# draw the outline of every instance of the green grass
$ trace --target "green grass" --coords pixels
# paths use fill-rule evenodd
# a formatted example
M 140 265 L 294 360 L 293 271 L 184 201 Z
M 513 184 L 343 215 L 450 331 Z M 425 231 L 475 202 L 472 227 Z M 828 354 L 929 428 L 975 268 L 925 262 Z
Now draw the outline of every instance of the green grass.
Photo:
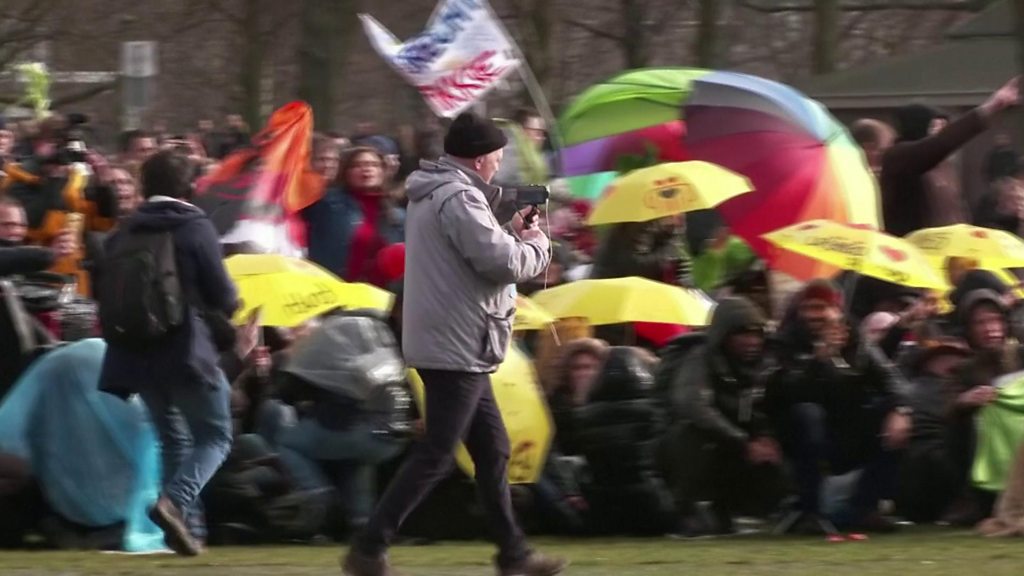
M 799 576 L 887 575 L 976 576 L 1020 575 L 1024 554 L 1024 540 L 988 540 L 962 532 L 919 531 L 907 534 L 874 538 L 868 542 L 831 544 L 815 539 L 752 537 L 707 541 L 682 541 L 661 539 L 537 540 L 537 548 L 569 557 L 574 563 L 568 574 L 581 576 L 772 575 Z M 75 552 L 0 552 L 0 573 L 6 576 L 151 575 L 160 576 L 301 576 L 341 574 L 337 562 L 341 550 L 334 547 L 258 547 L 250 548 L 215 548 L 197 559 L 182 559 L 171 556 L 128 556 Z M 395 564 L 410 576 L 462 576 L 494 574 L 489 564 L 492 550 L 484 543 L 447 543 L 422 547 L 397 547 L 391 555 Z

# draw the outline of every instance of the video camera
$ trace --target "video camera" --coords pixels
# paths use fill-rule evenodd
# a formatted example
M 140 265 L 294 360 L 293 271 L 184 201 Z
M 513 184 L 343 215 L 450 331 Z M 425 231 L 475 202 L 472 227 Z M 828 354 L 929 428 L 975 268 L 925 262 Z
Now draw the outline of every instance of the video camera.
M 57 134 L 58 147 L 55 153 L 44 161 L 44 163 L 65 166 L 86 161 L 86 146 L 85 142 L 86 126 L 89 120 L 87 116 L 80 114 L 68 114 L 66 127 Z
M 514 194 L 516 204 L 520 209 L 532 206 L 536 208 L 538 206 L 547 203 L 550 196 L 550 192 L 548 187 L 543 185 L 524 185 L 506 188 Z

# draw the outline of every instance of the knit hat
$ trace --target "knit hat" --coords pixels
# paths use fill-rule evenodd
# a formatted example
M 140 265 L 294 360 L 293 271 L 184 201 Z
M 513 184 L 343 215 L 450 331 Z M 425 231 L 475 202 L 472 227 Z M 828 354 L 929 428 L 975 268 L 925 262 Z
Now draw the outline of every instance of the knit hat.
M 444 140 L 444 150 L 446 154 L 459 158 L 474 158 L 489 154 L 506 146 L 508 140 L 503 131 L 490 119 L 480 117 L 470 112 L 466 112 L 459 115 L 450 126 Z

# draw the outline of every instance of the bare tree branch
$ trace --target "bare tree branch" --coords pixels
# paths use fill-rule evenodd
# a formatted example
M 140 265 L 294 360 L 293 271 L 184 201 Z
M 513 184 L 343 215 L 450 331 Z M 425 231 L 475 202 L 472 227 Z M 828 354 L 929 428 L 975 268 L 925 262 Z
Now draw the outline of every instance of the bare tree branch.
M 54 109 L 59 109 L 63 106 L 87 100 L 100 95 L 117 88 L 120 82 L 118 79 L 113 81 L 93 86 L 53 99 L 50 107 Z
M 570 18 L 564 18 L 563 21 L 565 24 L 579 28 L 599 37 L 620 42 L 624 40 L 623 36 L 621 35 L 606 31 L 587 23 Z

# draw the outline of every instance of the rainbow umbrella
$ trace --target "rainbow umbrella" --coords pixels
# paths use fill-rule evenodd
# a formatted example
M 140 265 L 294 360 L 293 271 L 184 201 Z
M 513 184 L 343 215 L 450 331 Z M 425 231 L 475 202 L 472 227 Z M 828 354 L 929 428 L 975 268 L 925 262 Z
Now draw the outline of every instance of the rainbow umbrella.
M 650 165 L 659 161 L 680 161 L 689 159 L 682 142 L 686 125 L 679 119 L 679 109 L 689 96 L 693 80 L 710 73 L 706 70 L 682 68 L 650 68 L 629 71 L 588 88 L 576 98 L 558 121 L 564 147 L 561 153 L 565 175 L 572 176 L 619 169 L 623 159 L 644 165 Z
M 693 88 L 683 112 L 687 122 L 687 149 L 693 158 L 716 163 L 748 177 L 754 185 L 755 192 L 736 197 L 718 207 L 733 232 L 746 240 L 757 253 L 772 262 L 773 266 L 801 279 L 834 274 L 835 268 L 796 254 L 780 254 L 770 248 L 762 235 L 796 223 L 816 219 L 878 226 L 878 189 L 861 152 L 842 125 L 821 105 L 788 86 L 753 76 L 729 72 L 714 72 L 693 81 Z

